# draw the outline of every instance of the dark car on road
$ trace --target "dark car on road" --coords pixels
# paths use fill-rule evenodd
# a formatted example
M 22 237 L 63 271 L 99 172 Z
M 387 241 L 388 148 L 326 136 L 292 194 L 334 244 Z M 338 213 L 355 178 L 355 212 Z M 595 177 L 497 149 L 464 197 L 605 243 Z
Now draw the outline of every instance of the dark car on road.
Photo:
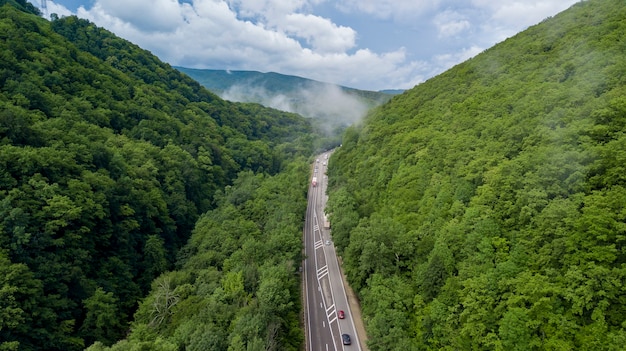
M 342 340 L 344 345 L 351 345 L 351 339 L 349 335 L 347 334 L 342 334 Z

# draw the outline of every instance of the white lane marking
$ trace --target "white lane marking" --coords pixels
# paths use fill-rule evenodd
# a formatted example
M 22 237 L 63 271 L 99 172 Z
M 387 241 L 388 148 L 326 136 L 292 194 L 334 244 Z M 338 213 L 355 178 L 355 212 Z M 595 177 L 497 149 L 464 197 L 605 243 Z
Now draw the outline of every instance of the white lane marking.
M 328 266 L 325 266 L 317 270 L 317 276 L 318 280 L 322 278 L 323 277 L 328 274 Z

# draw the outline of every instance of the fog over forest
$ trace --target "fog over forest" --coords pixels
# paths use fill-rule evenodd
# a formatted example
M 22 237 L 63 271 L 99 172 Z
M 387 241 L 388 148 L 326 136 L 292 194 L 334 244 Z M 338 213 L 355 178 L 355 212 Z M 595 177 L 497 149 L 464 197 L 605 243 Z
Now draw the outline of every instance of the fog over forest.
M 266 106 L 289 112 L 294 112 L 306 117 L 326 119 L 331 119 L 335 124 L 350 125 L 360 121 L 370 107 L 358 97 L 349 94 L 336 85 L 327 84 L 298 89 L 289 95 L 273 93 L 261 86 L 255 85 L 234 85 L 220 95 L 227 100 L 237 102 L 256 102 Z

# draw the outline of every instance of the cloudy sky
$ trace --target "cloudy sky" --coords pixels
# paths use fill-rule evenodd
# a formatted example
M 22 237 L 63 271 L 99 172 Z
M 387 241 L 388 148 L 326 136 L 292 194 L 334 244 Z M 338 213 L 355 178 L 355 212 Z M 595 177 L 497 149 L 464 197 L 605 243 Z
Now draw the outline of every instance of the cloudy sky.
M 566 9 L 580 0 L 54 0 L 47 0 L 48 13 L 56 13 L 61 16 L 74 14 L 87 19 L 148 50 L 170 65 L 198 68 L 263 71 L 295 75 L 361 89 L 373 90 L 409 88 L 471 57 L 526 28 Z M 29 0 L 38 7 L 41 0 Z

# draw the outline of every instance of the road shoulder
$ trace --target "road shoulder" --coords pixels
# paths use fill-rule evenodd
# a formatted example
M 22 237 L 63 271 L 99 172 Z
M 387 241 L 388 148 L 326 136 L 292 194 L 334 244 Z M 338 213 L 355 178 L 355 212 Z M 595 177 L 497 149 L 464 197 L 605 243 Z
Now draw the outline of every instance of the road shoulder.
M 367 334 L 365 329 L 360 307 L 360 303 L 356 295 L 348 283 L 347 278 L 345 274 L 343 269 L 342 258 L 338 256 L 337 259 L 338 259 L 339 267 L 345 290 L 347 299 L 353 319 L 354 326 L 358 334 L 358 338 L 360 346 L 362 351 L 368 351 L 367 342 Z

